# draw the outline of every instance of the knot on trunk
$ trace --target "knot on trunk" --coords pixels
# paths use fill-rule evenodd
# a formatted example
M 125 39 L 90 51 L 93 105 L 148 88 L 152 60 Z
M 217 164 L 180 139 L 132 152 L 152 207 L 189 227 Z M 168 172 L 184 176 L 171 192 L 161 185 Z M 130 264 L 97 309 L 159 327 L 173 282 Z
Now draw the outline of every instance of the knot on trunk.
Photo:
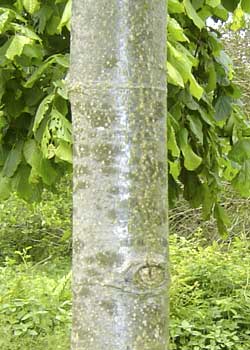
M 135 274 L 134 279 L 135 284 L 139 285 L 140 287 L 149 288 L 155 288 L 159 287 L 164 283 L 166 279 L 166 275 L 165 270 L 163 266 L 155 263 L 147 263 L 139 268 Z

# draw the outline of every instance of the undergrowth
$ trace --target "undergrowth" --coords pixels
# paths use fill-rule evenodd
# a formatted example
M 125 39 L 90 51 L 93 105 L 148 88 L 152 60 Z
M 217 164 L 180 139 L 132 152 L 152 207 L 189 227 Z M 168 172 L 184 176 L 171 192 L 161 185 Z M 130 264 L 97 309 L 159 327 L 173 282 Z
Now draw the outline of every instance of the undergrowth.
M 171 235 L 170 240 L 171 264 L 172 276 L 170 301 L 171 305 L 171 350 L 221 350 L 250 350 L 250 288 L 249 284 L 250 264 L 250 243 L 245 239 L 235 238 L 232 242 L 225 244 L 214 243 L 209 246 L 203 246 L 203 238 L 199 229 L 192 239 Z M 58 260 L 35 264 L 30 262 L 28 251 L 19 252 L 23 257 L 23 262 L 18 264 L 13 258 L 7 259 L 0 269 L 0 350 L 43 350 L 69 350 L 70 346 L 71 309 L 70 260 Z

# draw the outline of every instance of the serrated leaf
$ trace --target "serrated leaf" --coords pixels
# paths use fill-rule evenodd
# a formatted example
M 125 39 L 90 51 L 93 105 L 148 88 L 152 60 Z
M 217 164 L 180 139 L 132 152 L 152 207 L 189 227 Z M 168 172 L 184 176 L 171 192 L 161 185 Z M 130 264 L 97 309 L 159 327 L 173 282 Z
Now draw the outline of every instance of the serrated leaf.
M 183 2 L 186 12 L 188 16 L 200 30 L 201 29 L 206 26 L 205 25 L 204 21 L 201 19 L 195 10 L 190 0 L 184 0 Z
M 182 128 L 179 133 L 178 135 L 180 148 L 182 152 L 184 159 L 184 165 L 187 170 L 192 171 L 193 171 L 199 167 L 202 162 L 202 158 L 195 154 L 190 145 L 188 141 L 188 131 L 186 128 Z
M 9 60 L 13 60 L 15 56 L 21 56 L 25 45 L 33 43 L 31 42 L 33 41 L 29 38 L 25 36 L 16 34 L 10 41 L 9 46 L 7 50 L 5 55 Z
M 9 154 L 6 160 L 2 171 L 2 175 L 5 177 L 11 177 L 13 176 L 22 160 L 22 154 L 23 142 L 21 141 L 19 141 L 12 149 L 9 153 Z

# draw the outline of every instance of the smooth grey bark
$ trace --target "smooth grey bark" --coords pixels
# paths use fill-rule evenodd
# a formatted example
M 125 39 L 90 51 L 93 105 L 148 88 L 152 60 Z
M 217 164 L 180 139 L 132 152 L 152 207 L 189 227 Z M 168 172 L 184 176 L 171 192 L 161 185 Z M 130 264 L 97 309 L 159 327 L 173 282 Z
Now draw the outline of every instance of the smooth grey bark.
M 166 103 L 166 0 L 73 0 L 70 88 L 74 129 L 73 262 L 73 317 L 72 350 L 168 350 L 168 302 L 167 291 L 168 285 L 167 236 Z

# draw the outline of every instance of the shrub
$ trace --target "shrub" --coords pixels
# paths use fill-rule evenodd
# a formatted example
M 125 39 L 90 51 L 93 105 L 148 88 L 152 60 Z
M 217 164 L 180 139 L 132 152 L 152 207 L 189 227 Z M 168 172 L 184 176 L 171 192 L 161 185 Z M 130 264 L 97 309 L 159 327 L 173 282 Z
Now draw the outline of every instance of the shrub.
M 52 349 L 69 349 L 69 343 L 71 316 L 71 299 L 69 266 L 65 265 L 61 261 L 56 264 L 50 262 L 50 265 L 32 265 L 26 261 L 22 264 L 16 265 L 14 259 L 7 259 L 6 266 L 0 268 L 0 293 L 1 297 L 0 308 L 0 347 L 2 350 L 33 349 Z
M 36 261 L 49 257 L 64 256 L 69 256 L 71 253 L 72 210 L 71 189 L 71 180 L 69 175 L 60 182 L 54 192 L 44 191 L 42 197 L 42 201 L 37 203 L 28 203 L 14 195 L 4 202 L 0 203 L 0 261 L 4 261 L 5 257 L 15 257 L 15 251 L 21 251 L 27 247 L 31 246 L 30 254 L 33 260 Z
M 236 238 L 232 243 L 221 245 L 215 242 L 210 246 L 202 247 L 203 241 L 202 234 L 199 230 L 191 240 L 175 235 L 171 236 L 172 283 L 171 288 L 171 350 L 217 350 L 222 349 L 229 350 L 248 350 L 250 346 L 250 287 L 249 283 L 250 249 L 250 242 Z

